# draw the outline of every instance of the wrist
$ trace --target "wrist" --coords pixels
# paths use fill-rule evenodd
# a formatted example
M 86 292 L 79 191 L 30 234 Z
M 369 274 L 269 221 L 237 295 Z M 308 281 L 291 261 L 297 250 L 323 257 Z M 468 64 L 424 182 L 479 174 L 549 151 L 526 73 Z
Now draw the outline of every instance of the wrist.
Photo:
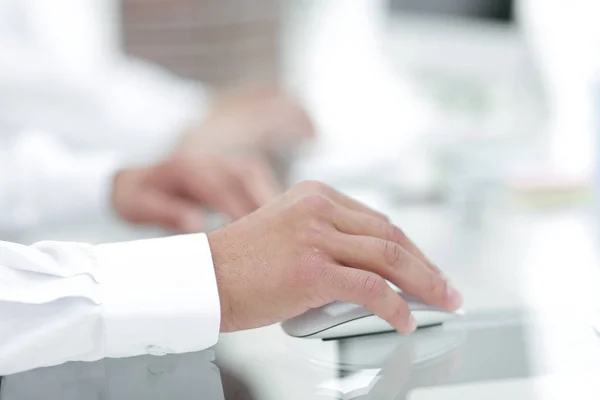
M 139 193 L 139 189 L 136 189 L 143 177 L 142 169 L 134 168 L 119 169 L 113 176 L 112 181 L 112 191 L 110 199 L 111 206 L 115 214 L 120 218 L 129 222 L 135 222 L 133 217 L 135 206 L 134 207 L 136 192 Z
M 117 215 L 122 218 L 121 212 L 122 204 L 121 204 L 123 196 L 122 197 L 123 182 L 127 180 L 129 175 L 131 171 L 127 169 L 122 169 L 117 171 L 116 171 L 112 178 L 112 189 L 110 199 L 110 204 L 112 208 Z
M 223 248 L 227 246 L 223 244 L 222 230 L 218 230 L 207 235 L 209 245 L 213 263 L 219 301 L 221 317 L 220 322 L 220 332 L 231 332 L 236 330 L 235 324 L 232 320 L 234 308 L 230 300 L 231 298 L 227 282 L 229 280 L 226 275 L 228 258 Z

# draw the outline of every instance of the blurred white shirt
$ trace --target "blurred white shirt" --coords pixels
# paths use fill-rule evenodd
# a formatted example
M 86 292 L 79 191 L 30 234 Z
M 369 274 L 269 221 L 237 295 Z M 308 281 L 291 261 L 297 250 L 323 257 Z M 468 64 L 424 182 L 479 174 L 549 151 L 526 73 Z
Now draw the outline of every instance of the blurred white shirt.
M 40 1 L 0 0 L 0 210 L 0 234 L 30 228 L 48 219 L 68 221 L 86 213 L 95 213 L 106 206 L 107 186 L 116 166 L 116 157 L 122 162 L 134 163 L 156 158 L 171 149 L 184 129 L 195 119 L 202 117 L 207 95 L 203 87 L 177 78 L 157 68 L 139 61 L 128 59 L 122 55 L 118 38 L 118 1 L 72 0 Z
M 106 151 L 70 151 L 64 147 L 53 137 L 45 132 L 29 130 L 7 135 L 0 128 L 0 238 L 15 239 L 21 233 L 44 224 L 54 224 L 68 223 L 79 218 L 91 218 L 94 222 L 111 217 L 110 197 L 112 188 L 112 179 L 119 165 L 116 152 Z
M 0 0 L 0 124 L 41 129 L 57 134 L 71 146 L 117 147 L 139 152 L 159 149 L 171 142 L 192 119 L 201 117 L 205 104 L 206 94 L 202 86 L 182 80 L 160 69 L 142 62 L 126 58 L 121 52 L 117 29 L 118 7 L 116 1 L 74 0 L 59 0 L 48 2 L 11 0 Z

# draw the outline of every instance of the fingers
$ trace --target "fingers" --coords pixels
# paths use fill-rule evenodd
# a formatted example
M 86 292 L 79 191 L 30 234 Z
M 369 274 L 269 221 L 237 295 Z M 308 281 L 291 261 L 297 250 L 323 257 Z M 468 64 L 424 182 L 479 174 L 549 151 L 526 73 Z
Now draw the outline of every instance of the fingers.
M 245 163 L 239 163 L 236 167 L 237 176 L 240 177 L 240 183 L 247 194 L 252 200 L 254 209 L 260 207 L 272 199 L 281 192 L 281 188 L 272 170 L 268 164 L 259 160 L 252 160 L 251 162 Z
M 389 323 L 394 329 L 404 334 L 411 334 L 416 328 L 416 322 L 412 317 L 407 303 L 396 293 L 390 287 L 381 276 L 363 270 L 333 265 L 327 268 L 329 272 L 321 281 L 320 289 L 329 298 L 361 305 Z
M 220 201 L 227 196 L 228 202 L 226 205 L 231 208 L 229 215 L 235 219 L 240 218 L 254 211 L 269 201 L 277 195 L 280 189 L 276 179 L 269 166 L 256 160 L 244 161 L 231 162 L 221 166 L 223 172 L 219 182 L 214 183 L 219 185 L 212 190 L 216 197 L 214 206 L 219 207 Z
M 442 274 L 441 270 L 428 259 L 422 252 L 406 235 L 401 229 L 397 228 L 396 238 L 392 240 L 399 244 L 405 249 L 412 255 L 423 262 L 433 271 L 438 274 Z
M 198 174 L 189 174 L 186 185 L 188 194 L 191 198 L 201 204 L 212 208 L 227 215 L 233 219 L 241 218 L 256 209 L 256 202 L 249 196 L 236 172 L 232 167 L 227 167 L 222 165 L 218 168 L 214 168 L 210 173 L 198 176 Z
M 387 221 L 380 218 L 376 218 L 371 215 L 342 207 L 336 207 L 332 215 L 332 221 L 337 230 L 344 233 L 352 235 L 370 236 L 393 242 L 398 244 L 420 261 L 424 263 L 427 267 L 436 273 L 441 273 L 439 269 L 429 261 L 404 233 L 401 229 Z
M 136 213 L 139 217 L 139 222 L 158 224 L 165 228 L 176 232 L 187 233 L 194 233 L 201 232 L 203 227 L 203 217 L 201 212 L 195 204 L 176 197 L 171 197 L 160 192 L 156 192 L 149 195 L 143 200 L 136 205 Z
M 396 243 L 375 237 L 351 235 L 340 233 L 335 233 L 323 245 L 328 253 L 341 264 L 375 273 L 390 281 L 407 293 L 418 297 L 429 304 L 452 311 L 462 306 L 462 299 L 459 293 L 439 274 L 431 270 L 427 265 Z
M 333 225 L 339 231 L 351 235 L 360 235 L 376 237 L 387 240 L 390 235 L 390 230 L 394 228 L 389 222 L 383 219 L 375 217 L 373 215 L 347 208 L 338 206 L 334 210 L 331 217 Z
M 192 158 L 183 160 L 184 165 L 181 174 L 183 178 L 182 190 L 184 195 L 188 197 L 193 201 L 221 212 L 233 219 L 238 219 L 256 210 L 277 195 L 280 190 L 276 179 L 268 165 L 254 159 L 249 160 L 239 159 L 214 159 L 196 160 Z
M 419 298 L 428 303 L 447 310 L 454 310 L 462 305 L 462 296 L 449 283 L 440 272 L 406 236 L 401 230 L 390 223 L 387 217 L 350 198 L 319 182 L 305 182 L 303 189 L 324 194 L 334 204 L 325 215 L 326 220 L 334 226 L 338 232 L 326 241 L 322 242 L 325 251 L 341 264 L 373 272 L 389 280 L 404 291 Z

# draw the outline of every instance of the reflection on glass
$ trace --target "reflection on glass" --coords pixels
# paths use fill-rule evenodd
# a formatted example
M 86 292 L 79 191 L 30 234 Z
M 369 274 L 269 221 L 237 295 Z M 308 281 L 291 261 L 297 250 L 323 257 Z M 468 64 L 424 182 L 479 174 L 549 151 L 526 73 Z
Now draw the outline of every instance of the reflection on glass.
M 215 363 L 215 353 L 211 350 L 201 352 L 177 355 L 157 356 L 144 356 L 121 359 L 107 359 L 91 363 L 69 363 L 50 368 L 43 368 L 3 378 L 0 394 L 0 400 L 94 400 L 103 399 L 120 400 L 143 399 L 147 400 L 182 399 L 190 399 L 223 400 L 228 399 L 253 400 L 250 390 L 240 381 L 225 370 L 219 368 Z

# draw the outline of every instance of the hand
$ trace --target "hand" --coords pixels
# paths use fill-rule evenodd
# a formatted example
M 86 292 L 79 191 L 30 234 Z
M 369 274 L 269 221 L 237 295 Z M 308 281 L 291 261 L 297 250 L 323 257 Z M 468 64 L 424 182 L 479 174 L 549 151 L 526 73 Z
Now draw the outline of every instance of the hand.
M 402 333 L 410 333 L 416 328 L 407 305 L 389 286 L 384 278 L 411 294 L 430 304 L 449 310 L 456 310 L 462 303 L 461 296 L 400 230 L 389 222 L 386 217 L 318 182 L 304 182 L 296 186 L 273 202 L 240 220 L 208 235 L 214 262 L 222 314 L 221 331 L 231 331 L 259 327 L 281 321 L 336 300 L 351 302 L 365 306 Z
M 182 154 L 176 154 L 168 159 L 151 167 L 122 170 L 115 176 L 112 197 L 113 206 L 117 214 L 126 221 L 137 224 L 148 224 L 159 225 L 166 229 L 178 232 L 198 232 L 202 230 L 203 221 L 201 207 L 209 208 L 222 212 L 232 219 L 237 219 L 253 211 L 274 197 L 279 191 L 276 181 L 267 165 L 255 159 L 233 159 L 204 155 L 200 157 L 193 157 Z
M 262 150 L 275 148 L 281 145 L 293 145 L 298 142 L 314 136 L 314 128 L 310 119 L 303 107 L 294 99 L 275 86 L 253 86 L 225 93 L 216 100 L 202 123 L 192 127 L 183 142 L 181 147 L 190 151 L 199 149 L 203 151 L 240 150 L 257 149 Z

